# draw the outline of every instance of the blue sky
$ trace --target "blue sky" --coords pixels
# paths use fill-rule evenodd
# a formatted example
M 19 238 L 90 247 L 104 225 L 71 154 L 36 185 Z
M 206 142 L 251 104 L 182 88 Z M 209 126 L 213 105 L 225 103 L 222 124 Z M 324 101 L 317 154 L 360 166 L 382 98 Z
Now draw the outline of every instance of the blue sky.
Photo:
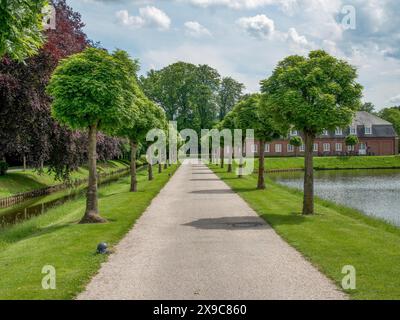
M 141 62 L 141 73 L 145 73 L 152 68 L 158 69 L 177 61 L 185 61 L 197 64 L 208 64 L 218 70 L 222 76 L 231 76 L 245 84 L 248 92 L 259 91 L 259 81 L 268 77 L 278 61 L 291 54 L 306 54 L 309 50 L 323 48 L 335 56 L 345 59 L 358 68 L 360 83 L 365 87 L 364 100 L 373 102 L 378 109 L 393 105 L 400 105 L 400 22 L 400 1 L 396 0 L 68 0 L 69 5 L 82 14 L 83 21 L 87 24 L 85 30 L 92 40 L 101 42 L 103 46 L 111 50 L 118 48 L 126 50 Z M 354 23 L 355 29 L 344 28 L 343 20 Z

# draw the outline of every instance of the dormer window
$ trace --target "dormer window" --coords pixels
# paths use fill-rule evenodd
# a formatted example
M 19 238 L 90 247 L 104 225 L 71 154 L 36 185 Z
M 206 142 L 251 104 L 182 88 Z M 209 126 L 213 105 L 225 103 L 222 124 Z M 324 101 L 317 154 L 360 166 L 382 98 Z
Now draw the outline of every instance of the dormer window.
M 326 136 L 328 135 L 328 130 L 323 130 L 323 135 Z
M 372 133 L 372 127 L 370 126 L 365 126 L 365 134 L 367 135 L 371 135 Z
M 343 130 L 340 128 L 336 128 L 335 133 L 336 136 L 342 136 L 343 134 Z
M 351 126 L 350 129 L 350 134 L 353 135 L 357 135 L 357 128 L 355 126 Z
M 290 136 L 298 136 L 298 131 L 296 130 L 291 130 L 290 132 Z

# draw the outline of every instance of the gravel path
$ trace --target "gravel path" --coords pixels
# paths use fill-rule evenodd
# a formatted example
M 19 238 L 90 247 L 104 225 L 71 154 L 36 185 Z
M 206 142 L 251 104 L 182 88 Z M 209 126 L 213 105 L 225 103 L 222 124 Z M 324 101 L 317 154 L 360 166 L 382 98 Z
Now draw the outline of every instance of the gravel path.
M 129 233 L 116 247 L 116 252 L 112 254 L 78 299 L 346 299 L 345 295 L 336 289 L 335 285 L 317 270 L 294 249 L 285 242 L 237 195 L 203 164 L 187 163 L 182 165 Z

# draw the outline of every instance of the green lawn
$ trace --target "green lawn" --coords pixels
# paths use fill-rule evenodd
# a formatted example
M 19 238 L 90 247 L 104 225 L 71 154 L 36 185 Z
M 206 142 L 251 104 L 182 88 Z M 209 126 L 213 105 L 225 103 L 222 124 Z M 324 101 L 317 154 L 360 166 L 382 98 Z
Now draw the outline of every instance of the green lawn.
M 318 170 L 331 169 L 359 169 L 400 168 L 400 156 L 376 156 L 360 157 L 357 156 L 353 157 L 314 157 L 314 168 Z M 266 158 L 265 162 L 266 170 L 287 169 L 304 169 L 304 158 L 300 157 L 281 157 L 277 158 Z M 257 158 L 255 166 L 258 167 L 258 160 Z
M 102 255 L 95 254 L 97 244 L 104 241 L 114 246 L 128 231 L 169 179 L 169 175 L 174 173 L 176 166 L 172 166 L 160 174 L 155 174 L 155 178 L 152 182 L 147 181 L 147 171 L 138 172 L 139 192 L 135 193 L 129 193 L 129 178 L 124 178 L 113 184 L 100 188 L 100 207 L 101 215 L 109 220 L 107 224 L 83 225 L 77 224 L 84 212 L 85 201 L 83 197 L 77 200 L 71 201 L 57 208 L 52 209 L 45 214 L 4 230 L 0 230 L 0 299 L 71 299 L 81 292 L 90 279 L 97 271 L 106 257 Z M 43 290 L 41 286 L 42 277 L 41 270 L 44 265 L 51 265 L 56 268 L 57 276 L 57 290 Z
M 256 183 L 256 175 L 249 176 L 239 179 L 233 174 L 226 173 L 226 169 L 210 167 L 234 190 L 290 244 L 300 252 L 339 286 L 344 275 L 341 274 L 342 267 L 346 265 L 353 265 L 357 272 L 357 290 L 347 291 L 352 299 L 400 299 L 400 229 L 380 221 L 365 216 L 355 210 L 351 209 L 318 199 L 316 201 L 316 216 L 301 216 L 302 193 L 276 184 L 268 179 L 267 189 L 262 191 L 255 189 Z
M 9 172 L 4 176 L 0 176 L 0 198 L 10 196 L 18 193 L 31 191 L 60 183 L 60 181 L 56 181 L 53 174 L 49 174 L 46 171 L 42 174 L 30 169 L 24 172 L 20 171 Z M 97 170 L 101 173 L 115 171 L 128 166 L 124 163 L 119 161 L 109 161 L 106 163 L 100 163 Z M 88 176 L 88 170 L 83 167 L 77 171 L 73 172 L 71 176 L 72 179 L 85 178 Z

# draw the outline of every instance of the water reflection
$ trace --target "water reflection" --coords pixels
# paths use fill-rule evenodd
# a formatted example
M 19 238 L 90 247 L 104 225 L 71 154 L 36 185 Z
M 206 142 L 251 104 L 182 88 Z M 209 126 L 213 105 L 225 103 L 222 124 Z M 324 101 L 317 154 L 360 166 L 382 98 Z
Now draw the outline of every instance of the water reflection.
M 315 171 L 315 194 L 322 198 L 360 210 L 368 215 L 384 219 L 400 227 L 400 170 L 390 170 L 351 170 Z M 284 185 L 302 190 L 303 188 L 303 172 L 270 173 L 271 178 Z
M 86 187 L 84 186 L 61 191 L 45 196 L 34 198 L 14 206 L 0 210 L 0 228 L 16 224 L 34 217 L 45 213 L 50 209 L 61 205 L 70 200 L 76 199 L 82 196 L 86 193 Z M 119 180 L 129 175 L 129 172 L 112 175 L 99 181 L 99 187 L 101 188 Z M 140 171 L 144 169 L 141 168 Z

